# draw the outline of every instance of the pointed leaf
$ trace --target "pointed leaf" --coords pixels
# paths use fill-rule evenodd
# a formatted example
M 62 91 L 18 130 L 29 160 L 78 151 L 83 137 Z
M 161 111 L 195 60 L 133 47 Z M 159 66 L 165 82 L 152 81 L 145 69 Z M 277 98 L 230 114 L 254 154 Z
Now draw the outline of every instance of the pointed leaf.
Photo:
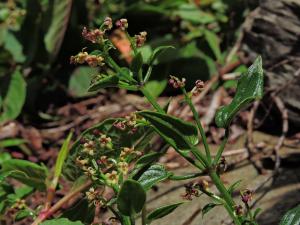
M 243 180 L 239 180 L 235 182 L 231 185 L 230 186 L 228 189 L 228 193 L 230 193 L 232 195 L 235 189 L 239 186 L 242 181 Z
M 254 64 L 249 67 L 248 72 L 242 75 L 239 80 L 237 86 L 237 90 L 235 95 L 232 101 L 229 105 L 221 107 L 216 114 L 215 121 L 218 127 L 225 128 L 229 126 L 232 120 L 237 113 L 244 107 L 255 100 L 262 98 L 263 94 L 263 75 L 262 60 L 260 56 L 255 60 Z
M 52 20 L 49 28 L 45 36 L 44 40 L 45 46 L 50 55 L 51 60 L 53 60 L 58 53 L 59 51 L 64 38 L 65 34 L 68 24 L 71 12 L 72 4 L 72 0 L 54 0 L 53 5 Z
M 67 157 L 69 150 L 69 145 L 73 134 L 70 132 L 67 138 L 64 142 L 61 148 L 57 158 L 55 166 L 54 179 L 56 179 L 58 180 L 61 174 L 63 165 Z
M 141 211 L 144 206 L 146 199 L 146 195 L 145 191 L 141 185 L 141 184 L 136 181 L 132 180 L 126 180 L 123 184 L 119 192 L 117 199 L 117 205 L 118 209 L 123 215 L 130 216 L 135 214 Z
M 37 189 L 42 191 L 46 189 L 46 186 L 45 181 L 47 176 L 47 172 L 45 168 L 34 163 L 24 160 L 14 159 L 10 159 L 12 160 L 7 160 L 3 162 L 1 172 L 10 172 L 9 177 L 11 177 L 29 186 L 37 188 Z
M 256 208 L 253 214 L 253 215 L 254 220 L 257 216 L 262 210 L 261 208 L 257 208 L 257 210 Z
M 88 90 L 89 92 L 96 91 L 103 88 L 112 87 L 116 87 L 118 86 L 119 78 L 115 75 L 109 75 L 102 78 L 91 85 Z
M 150 166 L 141 176 L 138 180 L 138 181 L 143 187 L 146 191 L 156 184 L 164 180 L 165 180 L 173 174 L 169 172 L 168 172 L 163 165 L 157 164 Z
M 198 132 L 196 126 L 190 123 L 184 121 L 179 118 L 157 112 L 147 111 L 144 111 L 137 113 L 149 121 L 154 128 L 156 132 L 160 134 L 169 144 L 176 148 L 183 149 L 190 149 L 192 145 L 196 145 L 198 142 Z
M 214 54 L 216 59 L 220 62 L 222 62 L 222 54 L 220 48 L 220 43 L 218 36 L 214 33 L 208 30 L 205 30 L 204 35 L 205 33 L 205 38 L 209 45 L 211 49 Z
M 212 209 L 217 206 L 221 204 L 211 203 L 209 203 L 203 207 L 202 212 L 202 217 Z
M 0 111 L 2 111 L 0 115 L 0 123 L 10 120 L 15 119 L 20 113 L 24 104 L 26 95 L 26 83 L 22 75 L 19 70 L 16 70 L 12 75 L 9 85 L 8 90 L 5 94 L 4 99 L 3 97 L 2 105 L 0 105 Z M 1 91 L 0 94 L 2 94 Z
M 148 224 L 149 223 L 151 223 L 151 221 L 156 220 L 168 215 L 174 211 L 177 207 L 184 203 L 185 202 L 181 202 L 177 203 L 165 206 L 160 207 L 151 212 L 147 217 Z
M 133 59 L 131 63 L 130 68 L 132 71 L 137 73 L 142 68 L 143 64 L 143 58 L 141 52 L 139 52 Z
M 174 49 L 174 47 L 172 46 L 159 46 L 161 47 L 157 47 L 153 52 L 151 56 L 149 61 L 149 65 L 152 65 L 157 57 L 161 54 L 168 49 Z
M 160 157 L 165 153 L 157 152 L 152 152 L 150 153 L 149 153 L 145 155 L 144 155 L 137 160 L 135 164 L 135 168 L 140 168 L 150 164 L 154 162 L 160 158 L 158 157 Z
M 285 214 L 281 220 L 279 224 L 280 225 L 299 225 L 300 223 L 300 205 L 298 205 L 298 206 L 290 210 L 286 213 Z

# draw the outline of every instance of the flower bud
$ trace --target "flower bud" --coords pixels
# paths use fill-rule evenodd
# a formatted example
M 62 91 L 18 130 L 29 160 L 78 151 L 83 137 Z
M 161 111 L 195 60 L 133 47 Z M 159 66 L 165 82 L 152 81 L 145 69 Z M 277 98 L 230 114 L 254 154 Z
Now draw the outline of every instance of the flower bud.
M 119 28 L 124 31 L 125 30 L 128 28 L 128 23 L 127 19 L 123 18 L 121 19 L 116 22 L 116 26 Z

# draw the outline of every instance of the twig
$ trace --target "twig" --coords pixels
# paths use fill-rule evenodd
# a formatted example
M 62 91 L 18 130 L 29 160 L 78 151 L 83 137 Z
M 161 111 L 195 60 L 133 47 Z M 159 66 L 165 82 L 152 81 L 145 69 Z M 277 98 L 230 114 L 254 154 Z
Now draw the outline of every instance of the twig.
M 48 210 L 46 211 L 42 211 L 37 218 L 32 224 L 33 225 L 37 225 L 39 224 L 51 216 L 57 211 L 66 203 L 76 195 L 90 186 L 93 183 L 89 180 L 82 185 L 77 188 L 73 191 L 66 195 L 55 204 Z
M 275 147 L 274 146 L 275 157 L 275 161 L 274 174 L 276 174 L 277 173 L 280 166 L 280 160 L 279 151 L 283 144 L 287 133 L 288 131 L 288 112 L 283 102 L 280 98 L 280 97 L 273 95 L 271 95 L 271 96 L 275 103 L 278 109 L 281 113 L 282 119 L 282 133 Z

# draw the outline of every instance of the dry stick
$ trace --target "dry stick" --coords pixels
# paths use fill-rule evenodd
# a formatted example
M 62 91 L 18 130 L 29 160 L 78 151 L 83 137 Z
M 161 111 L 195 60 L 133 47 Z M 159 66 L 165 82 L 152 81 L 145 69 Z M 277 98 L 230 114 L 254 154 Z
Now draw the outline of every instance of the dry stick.
M 251 208 L 254 208 L 257 203 L 267 194 L 269 190 L 273 185 L 276 179 L 275 179 L 278 174 L 280 165 L 280 160 L 279 151 L 283 144 L 287 133 L 288 131 L 288 113 L 283 102 L 279 97 L 275 95 L 276 94 L 272 92 L 271 97 L 275 103 L 281 113 L 282 117 L 282 133 L 275 146 L 274 145 L 275 159 L 275 165 L 273 173 L 265 179 L 265 181 L 260 184 L 257 188 L 255 188 L 254 192 L 259 192 L 257 191 L 263 187 L 263 185 L 264 185 L 272 179 L 272 183 L 269 188 L 266 188 L 264 192 L 257 198 L 256 199 L 251 206 Z
M 37 218 L 32 224 L 33 225 L 37 225 L 39 224 L 51 216 L 57 211 L 66 203 L 76 195 L 90 186 L 91 186 L 92 182 L 92 181 L 89 180 L 77 188 L 73 191 L 66 195 L 55 204 L 48 210 L 45 212 L 41 212 L 39 216 Z
M 287 133 L 288 131 L 288 112 L 281 98 L 275 95 L 271 95 L 271 96 L 275 103 L 281 113 L 282 119 L 282 133 L 275 147 L 274 146 L 275 156 L 275 167 L 274 174 L 276 174 L 277 173 L 280 166 L 280 160 L 279 151 L 283 144 Z

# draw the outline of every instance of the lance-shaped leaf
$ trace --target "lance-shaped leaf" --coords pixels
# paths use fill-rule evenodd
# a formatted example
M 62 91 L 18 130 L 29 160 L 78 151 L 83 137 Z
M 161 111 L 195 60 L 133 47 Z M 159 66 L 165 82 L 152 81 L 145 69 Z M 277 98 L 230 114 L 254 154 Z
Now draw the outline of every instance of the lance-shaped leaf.
M 262 98 L 263 94 L 263 75 L 262 60 L 260 56 L 255 60 L 254 65 L 251 65 L 246 73 L 241 76 L 238 82 L 237 86 L 237 90 L 235 95 L 232 101 L 229 105 L 221 107 L 216 114 L 215 121 L 218 127 L 225 128 L 229 126 L 231 122 L 234 117 L 242 108 L 246 106 L 253 101 Z
M 62 1 L 58 0 L 54 0 L 53 7 L 52 18 L 50 26 L 44 38 L 44 40 L 45 46 L 50 55 L 51 60 L 54 60 L 55 56 L 57 55 L 59 51 L 64 38 L 65 34 L 68 24 L 71 12 L 72 4 L 72 0 L 66 0 Z
M 172 173 L 168 172 L 163 165 L 157 164 L 150 166 L 141 176 L 138 180 L 138 181 L 143 187 L 146 191 L 148 190 L 154 185 L 166 179 L 172 175 Z
M 300 223 L 300 205 L 298 205 L 298 206 L 290 210 L 285 214 L 281 220 L 279 225 L 299 225 Z
M 116 87 L 118 86 L 119 78 L 115 75 L 107 75 L 109 76 L 105 76 L 94 83 L 90 86 L 88 90 L 89 92 L 96 91 L 103 88 L 112 87 Z
M 191 149 L 191 145 L 196 145 L 198 142 L 198 132 L 196 126 L 190 123 L 184 121 L 178 118 L 165 114 L 157 112 L 149 111 L 144 111 L 137 113 L 150 122 L 154 128 L 156 132 L 160 134 L 168 143 L 174 147 L 183 150 Z
M 141 185 L 141 184 L 136 181 L 132 180 L 126 180 L 123 184 L 118 195 L 117 201 L 117 205 L 118 209 L 123 215 L 130 216 L 135 214 L 141 211 L 145 203 L 146 199 L 146 195 L 145 191 Z
M 172 46 L 159 46 L 161 47 L 157 47 L 153 52 L 151 56 L 148 64 L 150 65 L 154 63 L 155 59 L 161 54 L 168 49 L 175 48 Z
M 156 220 L 168 215 L 174 211 L 177 207 L 184 203 L 185 202 L 181 202 L 177 203 L 160 207 L 151 212 L 147 217 L 147 221 L 149 224 L 154 220 Z
M 25 160 L 11 159 L 12 160 L 7 160 L 3 162 L 1 172 L 8 174 L 10 178 L 11 177 L 29 186 L 34 187 L 40 190 L 45 190 L 46 188 L 45 179 L 46 181 L 47 173 L 46 168 L 39 165 Z
M 19 115 L 25 102 L 26 94 L 26 83 L 22 75 L 18 69 L 12 74 L 9 84 L 7 88 L 7 93 L 1 93 L 1 91 L 0 90 L 0 95 L 4 94 L 5 95 L 0 98 L 2 99 L 0 107 L 0 123 L 6 122 L 6 121 L 14 119 Z M 1 86 L 3 85 L 1 83 L 0 88 L 1 89 L 5 91 L 6 87 Z

